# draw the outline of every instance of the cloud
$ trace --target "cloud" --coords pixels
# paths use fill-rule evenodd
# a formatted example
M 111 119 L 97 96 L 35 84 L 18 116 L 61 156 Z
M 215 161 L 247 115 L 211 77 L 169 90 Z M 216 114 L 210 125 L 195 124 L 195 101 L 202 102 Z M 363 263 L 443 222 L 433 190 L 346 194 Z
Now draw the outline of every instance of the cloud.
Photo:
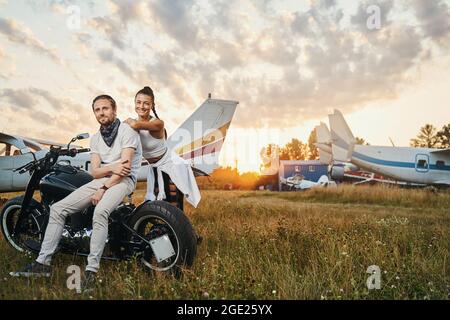
M 95 30 L 103 32 L 108 38 L 113 46 L 118 49 L 123 50 L 127 47 L 127 43 L 125 41 L 124 36 L 124 32 L 122 29 L 122 25 L 118 22 L 112 18 L 106 17 L 97 17 L 88 21 L 88 25 Z
M 28 90 L 19 89 L 15 90 L 7 88 L 0 91 L 0 97 L 5 98 L 9 103 L 15 107 L 23 109 L 33 109 L 37 102 L 37 101 L 28 91 Z
M 33 34 L 31 30 L 12 19 L 0 17 L 0 33 L 7 37 L 10 41 L 17 44 L 21 44 L 27 46 L 31 48 L 37 52 L 49 58 L 53 61 L 61 65 L 63 64 L 61 59 L 54 50 L 48 48 L 37 38 Z
M 83 106 L 69 97 L 59 97 L 48 91 L 40 88 L 31 87 L 29 88 L 14 89 L 8 88 L 0 90 L 0 101 L 5 101 L 4 105 L 11 113 L 16 115 L 15 119 L 17 119 L 17 115 L 20 114 L 20 119 L 27 117 L 31 120 L 26 123 L 39 123 L 45 125 L 47 132 L 47 136 L 53 139 L 67 139 L 72 135 L 83 132 L 96 129 L 96 121 L 91 111 L 90 106 Z M 25 130 L 23 126 L 25 122 L 15 124 L 18 129 Z M 46 107 L 46 103 L 52 107 L 52 112 Z M 27 131 L 36 132 L 27 125 Z M 66 136 L 63 136 L 61 132 L 66 132 Z
M 127 0 L 109 0 L 108 3 L 111 10 L 110 15 L 104 16 L 100 16 L 89 19 L 87 23 L 92 29 L 104 33 L 114 48 L 124 51 L 130 48 L 132 44 L 131 39 L 128 35 L 129 25 L 135 23 L 145 24 L 149 17 L 148 9 L 145 1 Z
M 176 40 L 181 47 L 187 49 L 194 49 L 197 45 L 198 35 L 199 31 L 198 27 L 195 23 L 196 20 L 191 11 L 193 4 L 193 0 L 173 0 L 171 1 L 157 1 L 149 2 L 148 6 L 155 20 L 169 36 Z
M 441 41 L 442 39 L 449 38 L 450 30 L 450 6 L 446 3 L 442 1 L 438 0 L 420 1 L 422 0 L 413 0 L 412 4 L 414 8 L 416 16 L 426 37 L 430 37 L 434 40 Z
M 395 98 L 405 85 L 416 78 L 415 70 L 430 59 L 433 45 L 445 51 L 445 44 L 448 38 L 449 6 L 442 1 L 406 0 L 400 3 L 389 0 L 367 0 L 359 2 L 354 13 L 349 13 L 342 1 L 326 0 L 311 1 L 309 7 L 302 11 L 272 0 L 258 1 L 219 0 L 214 2 L 174 1 L 130 1 L 108 0 L 105 11 L 97 5 L 88 19 L 88 27 L 81 32 L 73 32 L 67 38 L 83 58 L 113 66 L 108 74 L 121 97 L 129 99 L 134 91 L 147 84 L 155 88 L 158 101 L 165 110 L 187 110 L 194 107 L 210 92 L 216 97 L 241 101 L 235 121 L 235 126 L 297 126 L 298 122 L 324 116 L 331 108 L 339 108 L 347 113 L 374 101 Z M 18 89 L 24 96 L 14 96 L 20 92 L 9 92 L 3 99 L 25 105 L 24 100 L 33 99 L 53 110 L 57 108 L 69 111 L 60 104 L 68 102 L 50 90 L 36 89 L 40 85 L 31 83 L 28 89 Z M 2 19 L 0 23 L 0 32 L 10 37 L 17 43 L 25 42 L 43 54 L 45 46 L 12 20 Z M 381 12 L 381 29 L 369 30 L 367 24 L 369 5 L 379 5 Z M 84 80 L 80 75 L 80 92 L 92 93 L 102 91 L 95 77 Z M 71 66 L 77 75 L 92 74 L 92 63 L 81 64 L 78 58 Z M 168 117 L 181 121 L 184 112 L 167 112 Z M 73 108 L 82 108 L 73 101 Z M 82 117 L 88 122 L 89 113 Z M 55 6 L 62 14 L 62 7 Z M 118 79 L 125 79 L 123 84 Z
M 292 51 L 293 55 L 285 66 L 280 65 L 281 76 L 276 77 L 258 76 L 245 76 L 236 75 L 225 80 L 233 84 L 225 86 L 224 95 L 235 97 L 245 97 L 245 103 L 241 103 L 239 113 L 236 119 L 236 126 L 261 126 L 268 124 L 275 127 L 296 125 L 296 119 L 305 120 L 325 115 L 330 109 L 338 107 L 345 111 L 351 111 L 375 100 L 395 98 L 405 82 L 411 69 L 422 61 L 425 50 L 420 36 L 415 28 L 406 24 L 389 22 L 386 15 L 382 29 L 375 32 L 368 32 L 366 26 L 361 23 L 362 12 L 367 16 L 361 4 L 350 27 L 341 27 L 342 11 L 331 2 L 322 2 L 303 13 L 295 12 L 290 27 L 293 34 L 301 35 L 298 51 Z M 391 2 L 383 0 L 380 4 L 387 15 L 393 8 Z M 287 43 L 295 43 L 296 39 L 286 33 L 283 39 Z
M 97 52 L 98 57 L 99 57 L 102 62 L 110 63 L 114 65 L 121 71 L 130 78 L 134 79 L 133 71 L 132 70 L 123 60 L 116 56 L 112 50 L 108 49 L 104 49 Z

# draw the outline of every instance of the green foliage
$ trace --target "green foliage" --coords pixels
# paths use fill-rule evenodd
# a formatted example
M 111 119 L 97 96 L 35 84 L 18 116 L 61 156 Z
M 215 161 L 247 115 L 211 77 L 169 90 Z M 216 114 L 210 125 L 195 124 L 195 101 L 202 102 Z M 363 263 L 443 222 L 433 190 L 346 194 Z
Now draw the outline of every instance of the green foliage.
M 437 128 L 430 124 L 426 124 L 425 126 L 421 128 L 416 138 L 411 139 L 411 143 L 410 141 L 411 146 L 415 147 L 434 148 L 438 146 L 439 144 L 439 140 L 436 134 L 437 134 Z
M 308 148 L 309 154 L 308 159 L 310 160 L 314 160 L 319 159 L 319 154 L 318 149 L 315 145 L 316 141 L 317 143 L 316 129 L 314 128 L 311 132 L 308 139 Z

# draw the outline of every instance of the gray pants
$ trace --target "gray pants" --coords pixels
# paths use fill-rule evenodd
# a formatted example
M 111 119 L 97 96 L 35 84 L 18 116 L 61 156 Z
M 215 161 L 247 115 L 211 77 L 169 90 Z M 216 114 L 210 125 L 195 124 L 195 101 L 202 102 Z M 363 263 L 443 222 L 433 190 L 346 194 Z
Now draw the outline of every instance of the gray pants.
M 42 264 L 50 265 L 52 255 L 55 251 L 61 238 L 66 217 L 74 213 L 82 211 L 91 205 L 91 198 L 104 183 L 109 178 L 105 177 L 100 179 L 95 179 L 89 183 L 81 187 L 62 200 L 52 205 L 50 211 L 49 222 L 45 234 L 40 253 L 36 261 Z M 93 230 L 90 242 L 90 253 L 88 257 L 88 263 L 86 270 L 97 272 L 99 268 L 100 260 L 104 249 L 108 234 L 108 218 L 111 212 L 116 209 L 126 196 L 132 193 L 135 188 L 135 183 L 131 178 L 125 177 L 121 182 L 108 189 L 104 194 L 101 200 L 95 207 L 93 218 Z

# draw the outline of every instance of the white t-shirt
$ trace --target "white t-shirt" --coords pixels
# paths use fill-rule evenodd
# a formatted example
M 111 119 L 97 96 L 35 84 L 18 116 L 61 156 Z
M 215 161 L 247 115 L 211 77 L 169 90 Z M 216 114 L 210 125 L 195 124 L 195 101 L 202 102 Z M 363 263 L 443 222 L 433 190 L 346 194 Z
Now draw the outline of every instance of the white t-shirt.
M 139 134 L 126 123 L 121 123 L 119 127 L 117 135 L 111 147 L 107 146 L 102 137 L 100 131 L 94 134 L 91 139 L 90 144 L 91 153 L 99 154 L 103 165 L 107 165 L 112 163 L 119 162 L 121 158 L 122 149 L 127 148 L 134 148 L 135 152 L 131 166 L 131 170 L 130 175 L 136 183 L 137 179 L 137 175 L 141 165 L 142 157 L 142 148 Z

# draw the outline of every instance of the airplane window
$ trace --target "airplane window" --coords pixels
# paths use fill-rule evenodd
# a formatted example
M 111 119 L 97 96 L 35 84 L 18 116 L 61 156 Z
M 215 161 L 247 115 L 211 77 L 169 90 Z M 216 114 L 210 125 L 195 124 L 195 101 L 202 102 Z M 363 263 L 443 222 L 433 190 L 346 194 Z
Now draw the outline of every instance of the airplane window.
M 7 149 L 9 145 L 8 145 L 4 143 L 0 143 L 0 156 L 5 156 L 6 154 Z M 9 154 L 9 149 L 8 152 Z
M 16 147 L 12 145 L 11 146 L 10 155 L 13 156 L 18 156 L 22 154 L 20 150 Z
M 417 163 L 417 167 L 420 168 L 427 168 L 428 166 L 427 161 L 425 160 L 419 160 Z
M 436 167 L 439 168 L 444 168 L 445 166 L 445 162 L 440 160 L 436 162 Z
M 0 156 L 16 156 L 21 155 L 21 153 L 19 149 L 12 145 L 8 143 L 0 143 Z

